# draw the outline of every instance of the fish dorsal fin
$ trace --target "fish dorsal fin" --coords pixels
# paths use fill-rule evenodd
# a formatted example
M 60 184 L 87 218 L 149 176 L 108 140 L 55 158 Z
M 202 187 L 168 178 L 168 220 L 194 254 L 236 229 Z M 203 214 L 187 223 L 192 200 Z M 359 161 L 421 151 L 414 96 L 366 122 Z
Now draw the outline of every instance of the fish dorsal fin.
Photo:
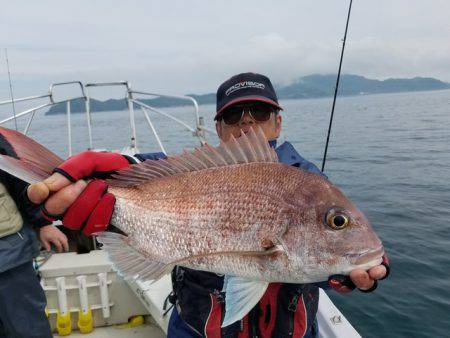
M 231 165 L 259 162 L 278 162 L 278 158 L 275 150 L 271 148 L 261 128 L 259 127 L 253 129 L 252 127 L 247 134 L 243 133 L 238 139 L 231 136 L 227 142 L 223 142 L 217 147 L 213 147 L 208 144 L 190 151 L 185 150 L 182 154 L 165 159 L 155 160 L 147 160 L 142 163 L 136 164 L 127 169 L 121 171 L 112 177 L 115 178 L 108 183 L 115 186 L 135 186 L 147 181 L 178 174 Z

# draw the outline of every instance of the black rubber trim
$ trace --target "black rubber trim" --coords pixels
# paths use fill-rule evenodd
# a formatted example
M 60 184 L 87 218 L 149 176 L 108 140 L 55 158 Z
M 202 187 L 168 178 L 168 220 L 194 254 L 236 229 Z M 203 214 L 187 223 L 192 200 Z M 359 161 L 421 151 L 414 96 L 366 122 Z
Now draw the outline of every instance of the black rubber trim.
M 368 293 L 372 292 L 377 289 L 378 285 L 378 284 L 377 280 L 374 280 L 374 283 L 372 287 L 366 290 L 360 289 L 358 287 L 358 290 L 364 293 Z
M 58 220 L 62 219 L 64 214 L 52 214 L 47 211 L 43 203 L 42 205 L 41 203 L 40 208 L 41 212 L 50 220 Z
M 60 168 L 56 168 L 52 171 L 55 173 L 58 173 L 62 175 L 72 182 L 74 183 L 77 181 L 74 178 L 62 169 Z
M 40 205 L 41 204 L 37 204 L 31 201 L 28 196 L 28 188 L 30 185 L 31 184 L 27 184 L 27 185 L 23 192 L 22 191 L 22 196 L 24 204 L 27 205 L 35 206 L 36 207 Z
M 136 164 L 140 162 L 135 161 L 137 160 L 132 157 L 127 155 L 120 154 L 130 163 L 128 164 Z
M 386 269 L 386 273 L 384 277 L 379 279 L 379 280 L 383 280 L 387 278 L 390 274 L 391 271 L 390 266 L 389 264 L 384 261 L 380 264 L 383 265 Z

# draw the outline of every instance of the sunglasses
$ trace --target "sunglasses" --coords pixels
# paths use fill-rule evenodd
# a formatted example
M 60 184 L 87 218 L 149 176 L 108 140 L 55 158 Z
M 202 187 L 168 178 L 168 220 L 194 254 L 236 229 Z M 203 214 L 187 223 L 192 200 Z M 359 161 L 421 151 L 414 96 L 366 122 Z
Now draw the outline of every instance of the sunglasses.
M 264 122 L 270 119 L 272 113 L 277 112 L 273 107 L 269 105 L 259 104 L 249 104 L 247 105 L 235 105 L 226 109 L 223 114 L 222 117 L 223 122 L 228 125 L 233 125 L 238 123 L 242 118 L 245 112 L 248 112 L 252 119 L 258 122 Z

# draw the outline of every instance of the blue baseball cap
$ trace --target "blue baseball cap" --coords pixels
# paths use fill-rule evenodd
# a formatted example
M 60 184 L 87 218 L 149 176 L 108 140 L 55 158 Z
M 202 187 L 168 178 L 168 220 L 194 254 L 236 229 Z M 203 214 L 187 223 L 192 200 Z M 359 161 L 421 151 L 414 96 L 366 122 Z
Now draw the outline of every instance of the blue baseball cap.
M 269 78 L 263 75 L 249 72 L 236 75 L 227 80 L 219 86 L 216 96 L 216 115 L 214 120 L 219 120 L 226 108 L 238 103 L 248 101 L 257 101 L 266 103 L 271 105 L 278 109 L 282 110 L 282 107 L 279 105 L 276 93 Z

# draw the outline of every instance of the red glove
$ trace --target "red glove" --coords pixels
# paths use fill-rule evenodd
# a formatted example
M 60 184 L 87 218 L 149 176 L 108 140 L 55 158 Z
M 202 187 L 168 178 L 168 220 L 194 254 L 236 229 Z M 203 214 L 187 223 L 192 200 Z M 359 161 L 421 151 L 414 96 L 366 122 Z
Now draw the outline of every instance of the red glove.
M 71 206 L 67 210 L 64 215 L 51 215 L 42 207 L 43 213 L 48 220 L 52 221 L 56 219 L 61 219 L 64 226 L 73 230 L 80 230 L 88 236 L 96 232 L 105 231 L 111 218 L 115 202 L 115 197 L 111 193 L 107 193 L 108 186 L 104 180 L 95 179 L 91 181 Z M 130 165 L 127 159 L 122 155 L 115 153 L 105 153 L 86 151 L 71 157 L 53 171 L 60 173 L 73 182 L 85 177 L 106 177 L 118 170 L 126 168 Z
M 356 287 L 349 277 L 350 276 L 340 275 L 333 275 L 329 277 L 328 281 L 328 285 L 333 289 L 339 293 L 343 294 L 348 293 L 354 290 Z
M 107 228 L 111 218 L 115 202 L 115 198 L 113 194 L 107 192 L 108 187 L 105 181 L 101 180 L 92 180 L 87 186 L 80 195 L 65 213 L 62 220 L 63 225 L 68 228 L 74 230 L 82 230 L 85 234 L 89 236 L 96 232 L 105 231 Z
M 118 170 L 126 168 L 130 165 L 127 159 L 123 155 L 116 153 L 86 151 L 75 155 L 66 160 L 58 167 L 53 171 L 61 174 L 73 182 L 86 177 L 104 178 Z

